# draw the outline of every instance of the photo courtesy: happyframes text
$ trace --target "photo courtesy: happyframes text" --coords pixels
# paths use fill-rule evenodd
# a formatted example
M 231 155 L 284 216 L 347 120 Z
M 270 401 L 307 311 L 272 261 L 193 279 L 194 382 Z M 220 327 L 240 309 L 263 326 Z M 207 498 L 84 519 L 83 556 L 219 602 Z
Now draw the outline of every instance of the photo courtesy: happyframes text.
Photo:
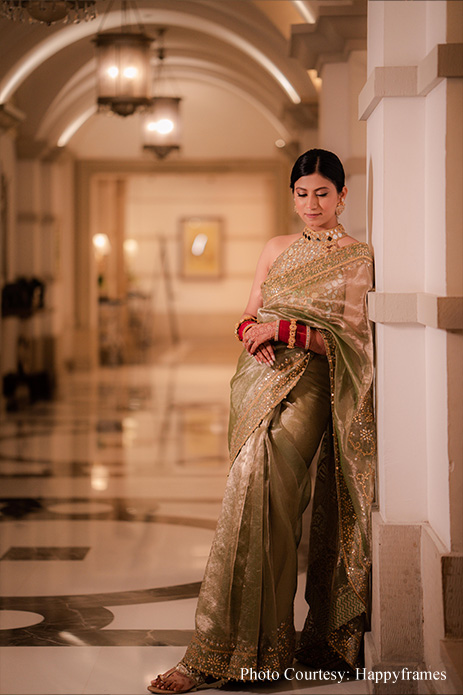
M 431 681 L 446 680 L 447 676 L 446 671 L 413 671 L 405 667 L 397 671 L 370 671 L 365 668 L 356 668 L 354 673 L 347 671 L 322 671 L 324 670 L 311 671 L 297 670 L 291 666 L 282 673 L 268 669 L 264 670 L 258 670 L 251 668 L 241 668 L 241 679 L 253 681 L 276 681 L 281 678 L 287 680 L 333 682 L 340 683 L 347 679 L 366 680 L 373 681 L 376 683 L 390 683 L 394 684 L 400 681 Z

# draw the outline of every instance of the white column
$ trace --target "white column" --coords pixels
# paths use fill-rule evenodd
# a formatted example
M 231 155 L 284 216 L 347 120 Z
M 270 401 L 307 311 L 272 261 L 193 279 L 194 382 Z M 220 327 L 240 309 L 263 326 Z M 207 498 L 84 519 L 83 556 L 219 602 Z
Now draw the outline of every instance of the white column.
M 462 71 L 458 64 L 462 27 L 462 2 L 381 2 L 369 2 L 368 35 L 368 78 L 359 101 L 361 119 L 367 121 L 368 215 L 376 262 L 376 294 L 370 297 L 370 316 L 376 323 L 377 369 L 378 477 L 377 498 L 380 510 L 374 517 L 375 561 L 373 571 L 373 628 L 365 648 L 370 667 L 446 670 L 447 680 L 433 680 L 432 687 L 438 692 L 452 693 L 461 690 L 461 680 L 450 655 L 461 636 L 461 616 L 446 587 L 455 585 L 455 575 L 462 559 L 448 552 L 459 549 L 462 532 L 455 527 L 459 511 L 453 501 L 461 492 L 461 423 L 458 430 L 454 418 L 462 412 L 461 398 L 457 403 L 455 385 L 461 385 L 462 378 L 455 358 L 457 346 L 461 347 L 462 311 L 461 266 L 461 234 L 454 225 L 457 217 L 461 231 L 461 192 L 462 186 L 461 119 Z M 399 692 L 418 692 L 420 681 L 408 681 Z M 460 136 L 454 125 L 459 117 Z

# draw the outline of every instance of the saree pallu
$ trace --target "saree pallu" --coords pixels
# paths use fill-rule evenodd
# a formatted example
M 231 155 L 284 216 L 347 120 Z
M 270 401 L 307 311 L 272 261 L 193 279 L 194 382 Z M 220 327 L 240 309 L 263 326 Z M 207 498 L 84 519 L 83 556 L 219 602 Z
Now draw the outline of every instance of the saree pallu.
M 209 675 L 231 679 L 250 679 L 246 669 L 284 671 L 293 661 L 295 650 L 293 603 L 297 580 L 297 546 L 300 539 L 302 514 L 310 498 L 309 464 L 323 438 L 316 478 L 310 540 L 306 596 L 310 608 L 296 656 L 315 668 L 331 666 L 338 657 L 354 668 L 358 661 L 367 610 L 370 560 L 370 510 L 373 493 L 375 435 L 371 395 L 373 371 L 373 354 L 370 328 L 366 313 L 366 294 L 372 284 L 372 258 L 367 245 L 355 243 L 316 259 L 312 258 L 303 236 L 286 249 L 274 262 L 262 287 L 263 305 L 258 314 L 260 322 L 291 318 L 321 331 L 327 350 L 327 358 L 276 343 L 274 366 L 260 365 L 244 351 L 232 381 L 229 444 L 232 464 L 223 505 L 198 602 L 195 632 L 182 662 Z

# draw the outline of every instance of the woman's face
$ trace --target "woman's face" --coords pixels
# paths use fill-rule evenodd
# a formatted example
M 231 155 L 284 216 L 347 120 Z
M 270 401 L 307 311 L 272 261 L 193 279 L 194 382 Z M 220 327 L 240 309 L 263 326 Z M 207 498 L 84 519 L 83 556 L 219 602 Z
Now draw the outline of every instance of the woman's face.
M 334 184 L 319 173 L 314 173 L 297 179 L 294 188 L 294 200 L 297 213 L 304 223 L 306 225 L 313 230 L 329 229 L 335 227 L 337 222 L 335 211 L 337 206 L 341 199 L 345 199 L 348 190 L 345 186 L 339 194 Z

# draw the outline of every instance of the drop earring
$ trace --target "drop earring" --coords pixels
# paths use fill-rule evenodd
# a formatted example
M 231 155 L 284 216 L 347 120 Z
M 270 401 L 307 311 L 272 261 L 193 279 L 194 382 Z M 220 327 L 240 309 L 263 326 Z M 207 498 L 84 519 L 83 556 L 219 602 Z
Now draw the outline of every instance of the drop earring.
M 345 203 L 343 198 L 342 197 L 339 201 L 339 202 L 336 207 L 335 212 L 336 217 L 338 217 L 341 215 L 345 208 Z

